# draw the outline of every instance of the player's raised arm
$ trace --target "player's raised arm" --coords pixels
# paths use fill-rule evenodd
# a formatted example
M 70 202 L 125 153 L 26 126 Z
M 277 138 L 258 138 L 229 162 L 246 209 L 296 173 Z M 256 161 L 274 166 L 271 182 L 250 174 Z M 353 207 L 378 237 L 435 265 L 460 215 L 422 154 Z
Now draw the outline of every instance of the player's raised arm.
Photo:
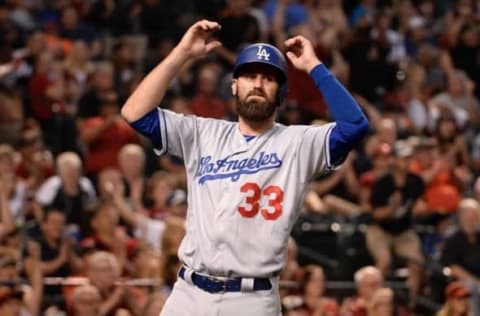
M 209 41 L 209 39 L 214 32 L 220 29 L 220 25 L 215 21 L 202 20 L 192 25 L 185 33 L 181 40 L 165 59 L 148 74 L 129 98 L 124 105 L 121 112 L 122 116 L 130 123 L 134 122 L 142 118 L 160 104 L 172 80 L 186 62 L 190 60 L 203 57 L 212 50 L 221 45 L 218 41 Z
M 369 125 L 367 119 L 354 99 L 348 91 L 336 79 L 321 62 L 316 56 L 311 42 L 302 36 L 297 36 L 284 41 L 287 51 L 286 55 L 295 68 L 309 73 L 325 99 L 330 112 L 335 120 L 336 124 L 330 135 L 329 144 L 331 163 L 337 165 L 343 162 L 349 152 L 361 138 L 365 136 L 368 131 Z

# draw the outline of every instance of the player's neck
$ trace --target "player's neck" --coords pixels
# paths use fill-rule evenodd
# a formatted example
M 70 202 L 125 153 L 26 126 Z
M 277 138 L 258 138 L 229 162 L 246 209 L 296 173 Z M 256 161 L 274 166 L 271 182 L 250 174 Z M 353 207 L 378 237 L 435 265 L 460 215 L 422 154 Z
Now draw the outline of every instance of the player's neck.
M 264 121 L 259 122 L 255 122 L 249 121 L 241 117 L 239 117 L 239 128 L 240 132 L 244 135 L 257 136 L 268 130 L 273 127 L 274 123 L 274 120 L 273 115 L 272 117 Z

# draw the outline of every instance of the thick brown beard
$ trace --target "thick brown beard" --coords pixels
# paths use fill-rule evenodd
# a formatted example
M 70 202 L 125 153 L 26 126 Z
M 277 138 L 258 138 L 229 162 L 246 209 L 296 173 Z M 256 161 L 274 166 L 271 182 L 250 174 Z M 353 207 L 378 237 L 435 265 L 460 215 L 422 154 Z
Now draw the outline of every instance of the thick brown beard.
M 264 101 L 266 102 L 253 101 L 249 102 L 245 101 L 241 101 L 238 95 L 236 97 L 236 110 L 238 115 L 244 119 L 248 121 L 255 122 L 261 122 L 266 120 L 270 118 L 274 114 L 276 107 L 275 102 Z

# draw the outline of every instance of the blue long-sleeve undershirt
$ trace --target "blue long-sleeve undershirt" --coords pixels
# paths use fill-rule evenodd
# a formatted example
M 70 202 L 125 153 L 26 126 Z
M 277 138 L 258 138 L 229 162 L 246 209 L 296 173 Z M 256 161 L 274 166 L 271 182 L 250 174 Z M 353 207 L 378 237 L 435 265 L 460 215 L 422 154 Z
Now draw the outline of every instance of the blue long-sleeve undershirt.
M 311 70 L 310 74 L 314 81 L 316 86 L 321 92 L 327 104 L 329 110 L 336 123 L 336 125 L 330 134 L 329 142 L 330 156 L 331 164 L 336 165 L 340 164 L 345 159 L 349 152 L 367 133 L 369 129 L 369 124 L 367 119 L 356 102 L 351 95 L 337 80 L 322 63 Z

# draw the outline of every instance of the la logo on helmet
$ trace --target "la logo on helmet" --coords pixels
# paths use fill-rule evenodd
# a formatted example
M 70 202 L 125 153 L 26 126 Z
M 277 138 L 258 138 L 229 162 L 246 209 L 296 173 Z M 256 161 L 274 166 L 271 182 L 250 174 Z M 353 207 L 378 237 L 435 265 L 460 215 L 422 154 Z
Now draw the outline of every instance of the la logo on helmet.
M 270 55 L 265 48 L 261 45 L 260 45 L 256 54 L 257 58 L 259 59 L 263 59 L 267 61 L 269 60 Z

